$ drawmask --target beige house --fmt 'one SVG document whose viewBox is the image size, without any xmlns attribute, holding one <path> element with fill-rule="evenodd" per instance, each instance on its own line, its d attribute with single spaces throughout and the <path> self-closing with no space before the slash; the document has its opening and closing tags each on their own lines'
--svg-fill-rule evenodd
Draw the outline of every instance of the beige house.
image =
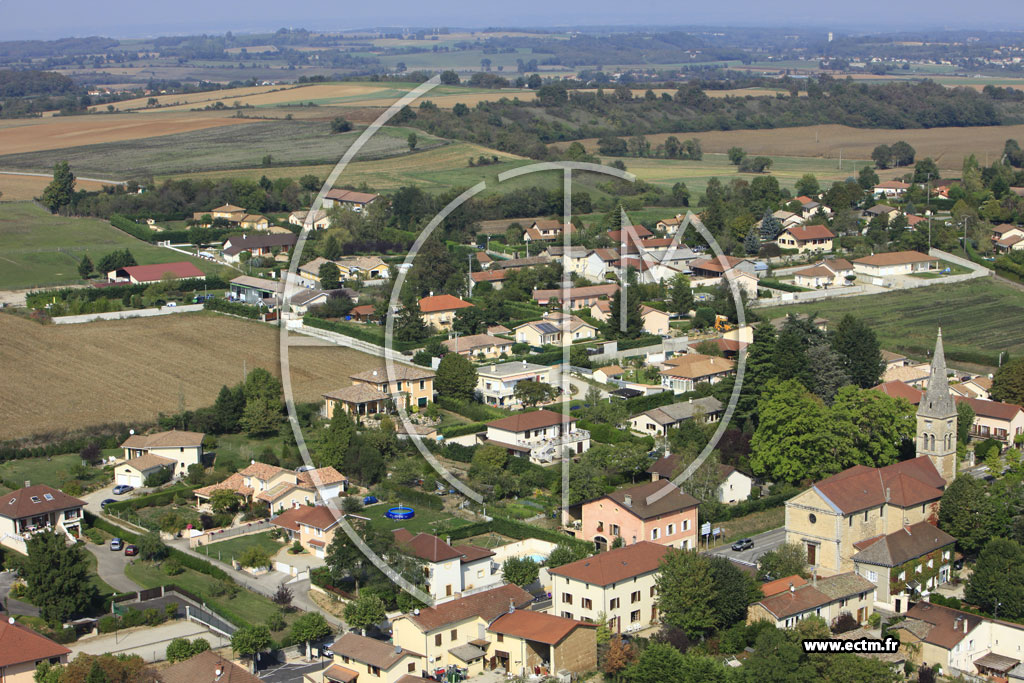
<svg viewBox="0 0 1024 683">
<path fill-rule="evenodd" d="M 329 647 L 333 656 L 333 663 L 323 671 L 321 679 L 313 678 L 320 683 L 354 683 L 355 681 L 381 683 L 404 683 L 404 678 L 418 676 L 426 671 L 427 663 L 423 655 L 395 646 L 383 641 L 351 633 L 345 633 Z"/>
<path fill-rule="evenodd" d="M 542 290 L 534 290 L 531 298 L 541 306 L 546 306 L 556 301 L 560 303 L 563 308 L 568 308 L 572 310 L 588 309 L 600 300 L 613 297 L 620 287 L 616 284 L 599 285 Z"/>
<path fill-rule="evenodd" d="M 254 500 L 266 502 L 273 514 L 303 506 L 309 506 L 338 497 L 348 490 L 348 479 L 331 467 L 326 467 L 304 472 L 297 472 L 264 463 L 252 462 L 249 466 L 231 475 L 221 482 L 197 489 L 193 492 L 200 506 L 206 504 L 215 491 L 224 489 L 232 491 L 245 500 Z"/>
<path fill-rule="evenodd" d="M 871 284 L 881 285 L 887 277 L 906 275 L 936 270 L 940 259 L 914 251 L 879 253 L 856 259 L 852 262 L 856 274 L 866 280 Z"/>
<path fill-rule="evenodd" d="M 5 618 L 0 623 L 0 680 L 4 683 L 34 683 L 37 665 L 47 663 L 53 665 L 64 665 L 68 663 L 69 649 L 10 619 Z"/>
<path fill-rule="evenodd" d="M 261 679 L 236 663 L 210 650 L 198 654 L 160 669 L 159 676 L 160 683 L 200 683 L 215 677 L 216 683 L 260 683 Z"/>
<path fill-rule="evenodd" d="M 487 653 L 491 643 L 487 629 L 492 622 L 511 608 L 522 609 L 533 603 L 533 596 L 515 584 L 508 584 L 397 616 L 391 621 L 393 646 L 422 653 L 433 670 L 454 665 L 467 668 L 471 677 L 483 673 L 485 661 L 494 653 Z"/>
<path fill-rule="evenodd" d="M 853 282 L 847 278 L 855 275 L 853 266 L 847 259 L 828 259 L 817 262 L 813 266 L 794 272 L 794 285 L 809 288 L 824 288 L 845 286 Z"/>
<path fill-rule="evenodd" d="M 824 225 L 800 225 L 785 228 L 777 239 L 778 246 L 785 249 L 795 249 L 801 254 L 808 251 L 821 252 L 832 251 L 835 234 Z"/>
<path fill-rule="evenodd" d="M 670 236 L 675 234 L 679 229 L 686 217 L 682 214 L 678 214 L 673 218 L 669 218 L 660 220 L 655 224 L 656 229 Z"/>
<path fill-rule="evenodd" d="M 684 421 L 696 418 L 705 423 L 718 421 L 723 409 L 722 403 L 714 397 L 703 397 L 680 403 L 672 404 L 651 409 L 630 418 L 630 428 L 634 431 L 644 434 L 657 437 L 666 437 L 669 429 L 679 426 Z"/>
<path fill-rule="evenodd" d="M 543 365 L 529 363 L 525 361 L 494 364 L 477 368 L 477 389 L 484 403 L 503 407 L 519 406 L 521 403 L 515 395 L 515 386 L 522 381 L 531 381 L 550 384 L 550 368 Z"/>
<path fill-rule="evenodd" d="M 552 581 L 552 614 L 593 624 L 603 613 L 611 630 L 616 633 L 637 631 L 659 624 L 657 602 L 656 580 L 660 572 L 660 561 L 669 550 L 667 546 L 647 541 L 641 541 L 635 544 L 606 551 L 550 570 Z"/>
<path fill-rule="evenodd" d="M 1013 444 L 1017 435 L 1024 434 L 1024 409 L 1017 405 L 990 400 L 958 396 L 954 399 L 957 403 L 964 402 L 970 406 L 976 415 L 970 431 L 971 437 L 978 440 L 990 438 L 1003 442 L 1004 446 Z"/>
<path fill-rule="evenodd" d="M 502 582 L 500 566 L 493 562 L 494 551 L 472 545 L 453 546 L 434 535 L 423 533 L 413 534 L 402 527 L 393 531 L 395 546 L 403 553 L 423 561 L 427 581 L 428 591 L 435 600 L 442 601 L 460 596 L 467 591 L 479 590 Z"/>
<path fill-rule="evenodd" d="M 364 213 L 372 203 L 378 199 L 379 195 L 375 194 L 335 188 L 328 191 L 323 200 L 323 208 L 328 209 L 333 208 L 336 204 L 358 213 Z"/>
<path fill-rule="evenodd" d="M 557 412 L 542 409 L 540 410 L 523 412 L 488 422 L 486 434 L 478 435 L 480 442 L 494 444 L 506 449 L 512 454 L 530 458 L 532 462 L 539 464 L 548 464 L 561 459 L 564 453 L 579 455 L 590 449 L 590 432 L 577 427 L 578 418 L 571 415 L 565 416 Z"/>
<path fill-rule="evenodd" d="M 124 452 L 124 459 L 130 464 L 133 459 L 147 455 L 174 462 L 174 476 L 184 476 L 190 464 L 202 464 L 203 446 L 204 433 L 176 430 L 172 430 L 148 435 L 132 434 L 121 446 Z M 143 480 L 137 480 L 138 472 L 125 474 L 125 480 L 116 482 L 140 487 Z M 139 467 L 150 467 L 158 461 L 150 458 Z"/>
<path fill-rule="evenodd" d="M 424 323 L 428 326 L 443 331 L 450 330 L 456 313 L 462 309 L 472 307 L 473 304 L 454 296 L 445 294 L 445 295 L 430 296 L 420 299 L 419 304 Z"/>
<path fill-rule="evenodd" d="M 441 344 L 451 352 L 474 359 L 480 358 L 487 359 L 493 359 L 511 353 L 512 341 L 487 334 L 476 334 L 457 337 L 445 341 Z"/>
<path fill-rule="evenodd" d="M 70 541 L 79 538 L 85 502 L 46 485 L 38 484 L 28 486 L 0 496 L 0 544 L 14 549 L 23 554 L 27 553 L 26 542 L 33 534 L 53 532 L 63 535 Z"/>
<path fill-rule="evenodd" d="M 534 222 L 531 226 L 525 230 L 522 238 L 524 242 L 542 241 L 547 242 L 554 242 L 562 239 L 565 233 L 573 234 L 574 229 L 571 223 L 566 223 L 556 220 L 539 220 Z"/>
<path fill-rule="evenodd" d="M 664 369 L 660 371 L 662 385 L 677 394 L 693 391 L 696 384 L 705 383 L 715 384 L 734 371 L 735 364 L 733 360 L 696 353 L 688 353 L 666 360 Z"/>
<path fill-rule="evenodd" d="M 791 628 L 804 619 L 814 616 L 822 618 L 830 626 L 842 613 L 848 613 L 860 624 L 866 623 L 873 610 L 875 585 L 852 571 L 822 579 L 814 578 L 811 583 L 806 583 L 767 597 L 748 607 L 748 623 L 759 621 L 769 621 L 778 628 Z"/>
<path fill-rule="evenodd" d="M 602 367 L 593 371 L 593 378 L 594 380 L 603 384 L 612 379 L 621 379 L 621 377 L 625 371 L 620 365 L 611 365 L 609 366 Z"/>
<path fill-rule="evenodd" d="M 541 320 L 528 322 L 513 328 L 516 342 L 525 343 L 535 347 L 550 345 L 566 345 L 597 338 L 597 328 L 577 316 L 558 312 L 547 313 Z"/>
<path fill-rule="evenodd" d="M 115 484 L 136 487 L 142 487 L 147 479 L 165 469 L 174 471 L 177 465 L 176 460 L 146 453 L 115 467 Z"/>
<path fill-rule="evenodd" d="M 310 222 L 311 228 L 317 230 L 322 230 L 330 228 L 330 220 L 325 210 L 316 210 L 310 218 L 308 214 L 311 212 L 306 211 L 295 211 L 290 214 L 288 220 L 289 224 L 303 227 L 308 218 Z"/>
<path fill-rule="evenodd" d="M 512 609 L 493 620 L 488 627 L 489 650 L 495 666 L 516 675 L 527 676 L 539 670 L 549 675 L 562 671 L 579 674 L 595 670 L 597 665 L 596 624 L 581 622 L 537 611 Z"/>
<path fill-rule="evenodd" d="M 643 304 L 641 307 L 641 316 L 643 324 L 643 328 L 646 333 L 660 336 L 669 334 L 670 326 L 669 327 L 670 318 L 668 313 Z"/>
<path fill-rule="evenodd" d="M 315 557 L 321 559 L 325 558 L 326 550 L 333 539 L 340 517 L 336 518 L 334 512 L 326 506 L 315 506 L 304 505 L 287 509 L 272 519 L 272 523 L 288 532 L 290 540 L 298 540 L 304 549 Z"/>
<path fill-rule="evenodd" d="M 361 372 L 350 376 L 351 385 L 323 395 L 325 401 L 323 415 L 330 420 L 337 410 L 342 410 L 357 419 L 375 414 L 392 412 L 392 406 L 397 405 L 415 411 L 433 401 L 433 384 L 435 373 L 427 368 L 394 363 L 394 374 L 390 377 L 386 367 Z"/>
<path fill-rule="evenodd" d="M 718 464 L 717 469 L 719 483 L 716 490 L 716 496 L 718 501 L 724 504 L 735 504 L 747 500 L 753 487 L 754 479 L 730 465 Z M 652 481 L 670 480 L 684 471 L 682 458 L 678 455 L 664 455 L 656 460 L 648 469 Z"/>
</svg>

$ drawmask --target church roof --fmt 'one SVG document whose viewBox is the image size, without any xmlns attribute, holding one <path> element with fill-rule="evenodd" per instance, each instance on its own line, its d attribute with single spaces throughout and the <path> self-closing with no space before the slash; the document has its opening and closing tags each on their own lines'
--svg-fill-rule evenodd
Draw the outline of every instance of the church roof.
<svg viewBox="0 0 1024 683">
<path fill-rule="evenodd" d="M 918 415 L 929 418 L 942 419 L 956 416 L 957 410 L 949 390 L 947 370 L 944 355 L 941 331 L 941 327 L 938 332 L 934 354 L 931 363 L 931 371 L 926 392 L 919 405 Z"/>
</svg>

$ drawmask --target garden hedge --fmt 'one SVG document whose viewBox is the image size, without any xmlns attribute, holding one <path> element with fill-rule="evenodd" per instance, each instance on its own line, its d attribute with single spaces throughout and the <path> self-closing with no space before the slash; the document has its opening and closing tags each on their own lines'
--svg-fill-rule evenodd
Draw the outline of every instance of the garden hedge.
<svg viewBox="0 0 1024 683">
<path fill-rule="evenodd" d="M 496 518 L 488 522 L 480 522 L 458 528 L 446 533 L 454 540 L 457 540 L 488 533 L 496 533 L 520 540 L 528 538 L 535 538 L 563 545 L 575 547 L 589 552 L 593 551 L 593 544 L 587 541 L 581 540 L 556 531 L 517 521 L 500 518 Z"/>
<path fill-rule="evenodd" d="M 178 494 L 184 494 L 190 497 L 192 492 L 197 487 L 181 484 L 163 490 L 109 504 L 105 509 L 112 512 L 117 512 L 140 509 L 146 507 L 155 507 L 170 504 Z"/>
<path fill-rule="evenodd" d="M 419 505 L 434 510 L 443 510 L 444 503 L 441 497 L 434 494 L 385 481 L 380 484 L 380 488 L 403 504 L 410 505 Z"/>
<path fill-rule="evenodd" d="M 206 300 L 204 304 L 204 309 L 225 313 L 245 318 L 254 319 L 259 319 L 261 311 L 259 307 L 242 303 L 214 297 Z"/>
</svg>

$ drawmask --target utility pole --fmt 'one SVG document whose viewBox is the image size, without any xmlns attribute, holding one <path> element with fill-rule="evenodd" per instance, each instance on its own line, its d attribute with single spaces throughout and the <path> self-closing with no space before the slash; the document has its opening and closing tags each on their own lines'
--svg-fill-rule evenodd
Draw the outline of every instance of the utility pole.
<svg viewBox="0 0 1024 683">
<path fill-rule="evenodd" d="M 932 217 L 929 212 L 928 221 L 928 248 L 930 253 L 931 246 L 932 232 L 931 226 L 932 222 Z"/>
</svg>

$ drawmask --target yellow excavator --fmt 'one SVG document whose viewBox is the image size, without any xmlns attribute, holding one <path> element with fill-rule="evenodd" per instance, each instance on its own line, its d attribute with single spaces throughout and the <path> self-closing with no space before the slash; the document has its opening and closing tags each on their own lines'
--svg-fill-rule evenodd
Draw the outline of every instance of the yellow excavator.
<svg viewBox="0 0 1024 683">
<path fill-rule="evenodd" d="M 733 327 L 728 321 L 727 316 L 721 315 L 716 315 L 715 320 L 715 330 L 719 332 L 727 332 L 733 329 Z"/>
</svg>

